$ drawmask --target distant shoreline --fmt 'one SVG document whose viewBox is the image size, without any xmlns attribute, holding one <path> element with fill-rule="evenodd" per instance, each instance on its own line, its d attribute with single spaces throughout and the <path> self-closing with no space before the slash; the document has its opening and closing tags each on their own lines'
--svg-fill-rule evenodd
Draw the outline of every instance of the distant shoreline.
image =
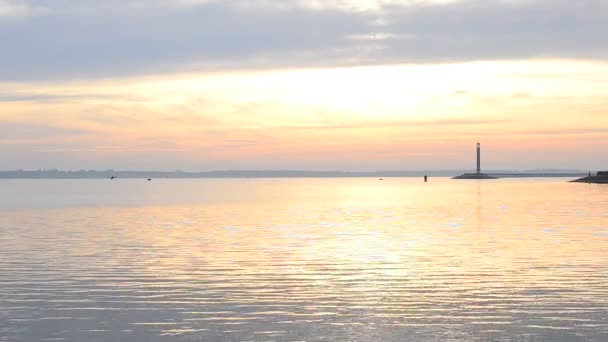
<svg viewBox="0 0 608 342">
<path fill-rule="evenodd" d="M 248 170 L 192 172 L 177 171 L 173 172 L 151 171 L 119 171 L 107 170 L 101 171 L 91 170 L 73 171 L 51 170 L 38 170 L 32 171 L 19 170 L 15 171 L 0 171 L 0 179 L 108 179 L 112 177 L 119 179 L 159 178 L 178 179 L 227 178 L 359 178 L 370 177 L 385 178 L 422 177 L 426 174 L 430 177 L 452 177 L 467 172 L 466 170 L 405 171 L 382 171 L 360 172 L 338 171 L 263 171 Z M 586 177 L 587 172 L 568 170 L 546 170 L 512 171 L 497 170 L 495 171 L 487 171 L 487 174 L 500 178 L 522 178 L 545 177 Z"/>
</svg>

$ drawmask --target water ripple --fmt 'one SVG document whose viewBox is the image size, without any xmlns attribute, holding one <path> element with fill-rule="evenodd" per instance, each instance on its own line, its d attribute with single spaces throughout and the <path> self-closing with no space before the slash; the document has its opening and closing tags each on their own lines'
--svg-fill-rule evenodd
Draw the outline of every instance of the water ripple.
<svg viewBox="0 0 608 342">
<path fill-rule="evenodd" d="M 374 182 L 368 179 L 313 180 L 198 180 L 157 182 L 138 195 L 157 199 L 165 195 L 172 200 L 112 205 L 106 201 L 121 196 L 117 189 L 95 190 L 104 195 L 86 207 L 72 202 L 66 182 L 48 183 L 46 188 L 63 187 L 62 206 L 11 207 L 9 197 L 0 200 L 8 209 L 0 209 L 0 341 L 202 341 L 608 341 L 608 243 L 608 188 L 565 183 L 561 180 L 503 180 L 486 183 L 466 183 L 436 179 L 427 185 L 407 178 Z M 218 200 L 198 194 L 224 189 L 232 191 L 237 187 L 252 197 L 224 193 Z M 95 187 L 97 183 L 77 182 L 70 186 Z M 13 191 L 27 191 L 12 183 Z"/>
</svg>

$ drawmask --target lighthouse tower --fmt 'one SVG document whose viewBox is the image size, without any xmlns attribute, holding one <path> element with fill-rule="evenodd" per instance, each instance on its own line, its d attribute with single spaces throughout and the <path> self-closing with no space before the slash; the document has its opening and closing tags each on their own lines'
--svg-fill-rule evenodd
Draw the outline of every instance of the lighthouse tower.
<svg viewBox="0 0 608 342">
<path fill-rule="evenodd" d="M 479 174 L 481 173 L 481 150 L 480 143 L 477 143 L 477 166 L 476 173 Z"/>
<path fill-rule="evenodd" d="M 455 177 L 452 178 L 455 179 L 496 179 L 496 177 L 486 174 L 481 172 L 481 144 L 477 142 L 476 149 L 476 163 L 477 161 L 476 168 L 476 172 L 474 173 L 466 173 L 462 175 Z"/>
</svg>

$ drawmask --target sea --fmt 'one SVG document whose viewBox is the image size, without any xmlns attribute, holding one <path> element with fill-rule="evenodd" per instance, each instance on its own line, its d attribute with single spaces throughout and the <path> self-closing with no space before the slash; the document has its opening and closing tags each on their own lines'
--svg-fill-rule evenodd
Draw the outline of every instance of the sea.
<svg viewBox="0 0 608 342">
<path fill-rule="evenodd" d="M 288 178 L 284 179 L 214 179 L 0 180 L 0 341 L 261 341 L 491 341 L 546 342 L 608 341 L 608 185 L 570 183 L 564 178 L 469 180 L 406 178 Z"/>
</svg>

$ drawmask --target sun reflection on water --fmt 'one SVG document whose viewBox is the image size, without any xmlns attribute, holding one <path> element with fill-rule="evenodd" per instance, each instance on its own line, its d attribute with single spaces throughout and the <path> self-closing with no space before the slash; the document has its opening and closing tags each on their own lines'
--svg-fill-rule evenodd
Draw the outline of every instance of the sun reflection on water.
<svg viewBox="0 0 608 342">
<path fill-rule="evenodd" d="M 171 336 L 187 340 L 322 341 L 331 340 L 402 341 L 404 337 L 419 341 L 535 339 L 541 341 L 600 341 L 607 337 L 608 260 L 604 257 L 608 242 L 606 188 L 575 185 L 553 180 L 503 180 L 486 183 L 463 183 L 435 178 L 428 185 L 412 179 L 387 179 L 383 183 L 367 179 L 315 180 L 231 181 L 229 185 L 257 195 L 218 200 L 193 194 L 206 194 L 213 181 L 190 181 L 191 195 L 183 203 L 175 204 L 167 183 L 156 182 L 154 189 L 172 200 L 166 203 L 153 202 L 114 206 L 101 202 L 95 208 L 72 205 L 51 209 L 27 209 L 4 211 L 0 217 L 0 335 L 7 340 L 30 340 L 34 339 L 159 341 Z"/>
</svg>

